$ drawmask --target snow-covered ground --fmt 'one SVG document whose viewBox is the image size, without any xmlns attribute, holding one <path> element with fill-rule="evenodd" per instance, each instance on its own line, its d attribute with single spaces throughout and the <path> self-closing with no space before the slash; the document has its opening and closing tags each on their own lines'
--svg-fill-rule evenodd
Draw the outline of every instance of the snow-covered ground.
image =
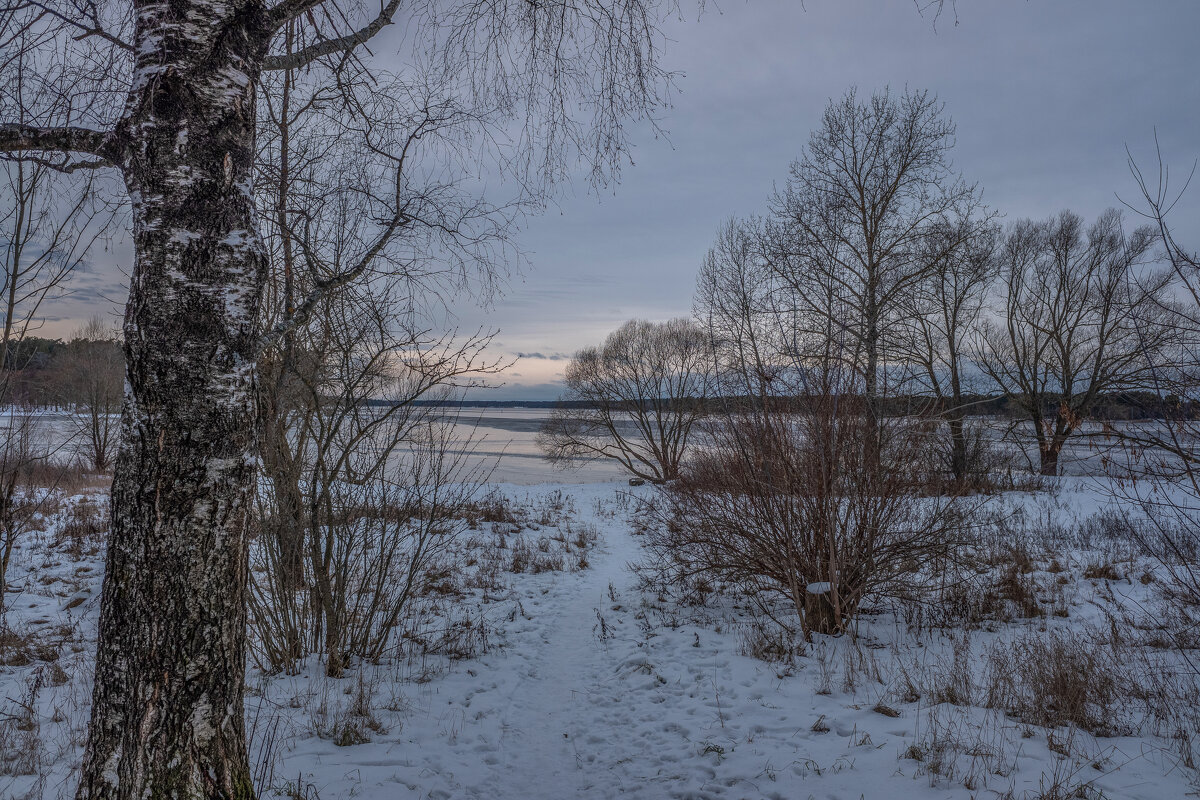
<svg viewBox="0 0 1200 800">
<path fill-rule="evenodd" d="M 1073 727 L 1049 729 L 986 706 L 1003 668 L 1040 651 L 1014 645 L 1051 641 L 1055 634 L 1081 645 L 1118 627 L 1131 655 L 1130 673 L 1154 663 L 1178 684 L 1159 698 L 1182 697 L 1197 684 L 1168 647 L 1146 645 L 1165 613 L 1154 567 L 1100 536 L 1054 538 L 1094 514 L 1107 501 L 1087 479 L 1062 479 L 1059 492 L 1004 497 L 994 503 L 1047 533 L 1023 579 L 1038 587 L 1042 613 L 937 629 L 887 607 L 863 616 L 854 636 L 820 637 L 811 644 L 780 640 L 795 651 L 769 661 L 749 655 L 770 643 L 750 609 L 718 594 L 702 607 L 643 591 L 629 565 L 642 556 L 630 517 L 636 498 L 655 491 L 612 483 L 500 487 L 517 502 L 536 506 L 557 491 L 567 496 L 571 525 L 600 532 L 584 569 L 507 575 L 503 590 L 467 590 L 455 603 L 459 620 L 471 621 L 476 634 L 466 658 L 409 654 L 388 664 L 358 666 L 339 679 L 324 678 L 316 661 L 295 675 L 269 675 L 250 669 L 247 720 L 257 780 L 265 796 L 301 798 L 669 798 L 1148 798 L 1182 798 L 1198 792 L 1196 709 L 1116 708 L 1110 737 L 1099 737 Z M 69 796 L 84 729 L 103 555 L 98 537 L 64 535 L 62 524 L 89 516 L 70 507 L 102 499 L 77 496 L 19 548 L 9 583 L 14 589 L 0 668 L 0 798 Z"/>
</svg>

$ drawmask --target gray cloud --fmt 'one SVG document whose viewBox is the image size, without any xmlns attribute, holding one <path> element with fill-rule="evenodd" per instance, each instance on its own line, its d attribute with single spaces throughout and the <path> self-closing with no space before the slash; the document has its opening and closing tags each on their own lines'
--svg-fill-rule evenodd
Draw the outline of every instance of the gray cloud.
<svg viewBox="0 0 1200 800">
<path fill-rule="evenodd" d="M 518 358 L 527 359 L 545 360 L 556 361 L 569 360 L 571 356 L 561 353 L 555 353 L 545 354 L 541 352 L 516 352 L 515 354 Z"/>
</svg>

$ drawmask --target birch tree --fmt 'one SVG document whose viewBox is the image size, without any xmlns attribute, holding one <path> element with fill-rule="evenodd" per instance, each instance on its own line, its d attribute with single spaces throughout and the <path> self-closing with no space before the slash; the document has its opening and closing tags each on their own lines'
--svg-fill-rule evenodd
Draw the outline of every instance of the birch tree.
<svg viewBox="0 0 1200 800">
<path fill-rule="evenodd" d="M 141 0 L 83 3 L 72 0 L 13 0 L 0 17 L 4 69 L 11 72 L 14 47 L 38 64 L 71 64 L 74 79 L 45 83 L 27 103 L 0 102 L 0 153 L 27 154 L 61 171 L 110 170 L 120 176 L 132 208 L 134 258 L 123 328 L 127 387 L 112 493 L 113 512 L 102 601 L 91 721 L 77 798 L 167 797 L 252 798 L 243 719 L 248 524 L 257 457 L 255 386 L 259 354 L 315 308 L 327 293 L 364 275 L 377 251 L 416 223 L 405 204 L 390 203 L 369 246 L 313 286 L 283 326 L 264 331 L 259 312 L 269 264 L 256 211 L 256 135 L 266 74 L 291 68 L 328 83 L 386 71 L 374 54 L 389 50 L 384 30 L 398 23 L 413 57 L 452 79 L 451 90 L 486 121 L 479 139 L 496 143 L 497 162 L 536 197 L 569 174 L 580 155 L 598 181 L 613 176 L 625 153 L 624 122 L 651 113 L 666 76 L 658 65 L 658 3 L 647 0 L 585 0 L 573 4 L 429 0 L 408 5 L 388 0 L 373 11 L 335 0 L 182 0 L 168 4 Z"/>
</svg>

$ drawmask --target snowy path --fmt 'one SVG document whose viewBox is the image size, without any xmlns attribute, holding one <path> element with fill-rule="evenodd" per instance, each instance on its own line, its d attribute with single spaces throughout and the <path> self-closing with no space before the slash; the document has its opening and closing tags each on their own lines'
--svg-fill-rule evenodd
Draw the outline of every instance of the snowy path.
<svg viewBox="0 0 1200 800">
<path fill-rule="evenodd" d="M 414 759 L 404 765 L 421 776 L 414 780 L 399 779 L 426 798 L 485 797 L 500 800 L 561 800 L 565 798 L 694 798 L 793 797 L 804 779 L 822 768 L 801 747 L 818 715 L 778 696 L 779 679 L 771 666 L 736 655 L 736 631 L 720 635 L 690 626 L 641 625 L 647 613 L 628 563 L 639 558 L 640 548 L 624 521 L 589 519 L 605 529 L 587 571 L 525 578 L 520 589 L 519 615 L 507 625 L 507 647 L 483 657 L 463 675 L 449 675 L 428 699 L 428 720 L 435 720 L 452 753 L 432 748 L 419 719 L 410 719 L 405 732 Z M 856 726 L 837 725 L 837 734 L 853 738 Z M 812 703 L 807 681 L 795 689 Z M 822 762 L 838 758 L 817 753 Z M 730 707 L 741 702 L 740 716 Z"/>
<path fill-rule="evenodd" d="M 598 734 L 603 730 L 629 730 L 624 720 L 613 720 L 619 727 L 596 729 L 597 722 L 606 721 L 623 705 L 614 654 L 597 639 L 597 611 L 606 608 L 608 585 L 624 588 L 629 575 L 617 553 L 628 553 L 627 547 L 613 547 L 611 541 L 593 556 L 592 568 L 580 575 L 576 586 L 563 586 L 566 592 L 556 593 L 552 607 L 541 612 L 554 614 L 540 635 L 539 648 L 525 654 L 527 663 L 503 710 L 498 773 L 491 776 L 493 786 L 499 788 L 516 776 L 536 777 L 536 793 L 525 796 L 574 797 L 595 789 L 595 774 L 588 768 L 595 758 L 589 754 L 602 740 Z"/>
<path fill-rule="evenodd" d="M 496 727 L 480 736 L 476 752 L 489 769 L 469 791 L 480 796 L 526 798 L 608 797 L 639 792 L 658 770 L 645 774 L 644 742 L 637 729 L 647 719 L 662 721 L 659 707 L 635 702 L 640 692 L 662 684 L 647 674 L 648 661 L 628 654 L 641 648 L 633 612 L 619 602 L 634 595 L 634 578 L 626 566 L 639 549 L 625 526 L 611 526 L 591 558 L 591 568 L 581 573 L 557 576 L 521 601 L 529 627 L 520 643 L 506 654 L 510 686 L 499 688 L 504 699 L 485 712 L 498 718 Z M 472 708 L 484 698 L 471 698 Z"/>
</svg>

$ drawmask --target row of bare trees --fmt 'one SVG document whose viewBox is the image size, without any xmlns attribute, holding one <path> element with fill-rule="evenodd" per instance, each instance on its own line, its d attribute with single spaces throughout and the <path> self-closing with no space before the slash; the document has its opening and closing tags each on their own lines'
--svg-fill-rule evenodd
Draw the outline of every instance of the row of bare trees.
<svg viewBox="0 0 1200 800">
<path fill-rule="evenodd" d="M 1004 226 L 949 161 L 955 130 L 941 104 L 925 92 L 877 93 L 865 99 L 853 91 L 832 103 L 782 187 L 771 196 L 767 215 L 723 224 L 700 270 L 693 321 L 626 324 L 599 348 L 582 351 L 566 370 L 567 401 L 542 432 L 543 447 L 558 462 L 607 455 L 637 474 L 670 481 L 652 507 L 647 574 L 675 587 L 698 581 L 736 585 L 753 597 L 782 596 L 794 607 L 804 633 L 844 630 L 865 597 L 920 596 L 930 563 L 951 562 L 973 523 L 992 468 L 991 445 L 968 420 L 977 397 L 1000 392 L 1022 413 L 1021 439 L 1036 444 L 1036 472 L 1056 476 L 1065 443 L 1084 428 L 1102 395 L 1135 389 L 1192 398 L 1197 387 L 1189 358 L 1200 330 L 1175 289 L 1195 285 L 1194 257 L 1175 244 L 1162 218 L 1163 198 L 1151 202 L 1151 225 L 1128 229 L 1121 212 L 1110 209 L 1090 224 L 1068 210 L 1043 221 L 1021 220 Z M 1161 420 L 1122 433 L 1126 441 L 1143 428 L 1144 447 L 1175 454 L 1190 476 L 1192 437 L 1184 448 L 1171 434 L 1187 419 L 1161 429 Z M 669 451 L 653 446 L 662 440 L 681 443 Z M 669 358 L 658 353 L 659 342 L 672 347 Z"/>
<path fill-rule="evenodd" d="M 786 183 L 770 199 L 768 215 L 725 223 L 701 267 L 692 336 L 707 340 L 707 362 L 690 356 L 691 344 L 679 338 L 673 358 L 621 359 L 603 356 L 635 333 L 648 343 L 653 325 L 622 328 L 602 349 L 582 351 L 567 369 L 564 400 L 588 403 L 594 410 L 561 409 L 543 439 L 551 457 L 611 456 L 630 466 L 637 450 L 666 435 L 643 425 L 642 403 L 698 412 L 701 399 L 786 397 L 793 373 L 817 369 L 855 377 L 842 389 L 859 400 L 876 429 L 897 397 L 943 424 L 941 468 L 961 485 L 971 481 L 981 443 L 967 419 L 978 396 L 1003 393 L 1025 418 L 1019 439 L 1036 443 L 1038 472 L 1055 476 L 1065 443 L 1080 432 L 1103 395 L 1154 388 L 1153 377 L 1174 361 L 1187 336 L 1172 295 L 1178 274 L 1154 262 L 1161 233 L 1146 225 L 1129 231 L 1119 210 L 1108 210 L 1090 225 L 1069 210 L 1043 221 L 1021 220 L 1002 227 L 977 190 L 954 172 L 949 158 L 955 130 L 937 101 L 925 92 L 879 93 L 862 99 L 853 91 L 830 105 L 801 158 L 793 163 Z M 695 423 L 692 418 L 659 422 L 670 435 L 682 441 Z M 655 478 L 678 474 L 679 453 L 647 472 Z M 631 416 L 595 422 L 602 408 L 618 409 Z M 637 379 L 615 378 L 612 365 L 617 365 Z"/>
</svg>

